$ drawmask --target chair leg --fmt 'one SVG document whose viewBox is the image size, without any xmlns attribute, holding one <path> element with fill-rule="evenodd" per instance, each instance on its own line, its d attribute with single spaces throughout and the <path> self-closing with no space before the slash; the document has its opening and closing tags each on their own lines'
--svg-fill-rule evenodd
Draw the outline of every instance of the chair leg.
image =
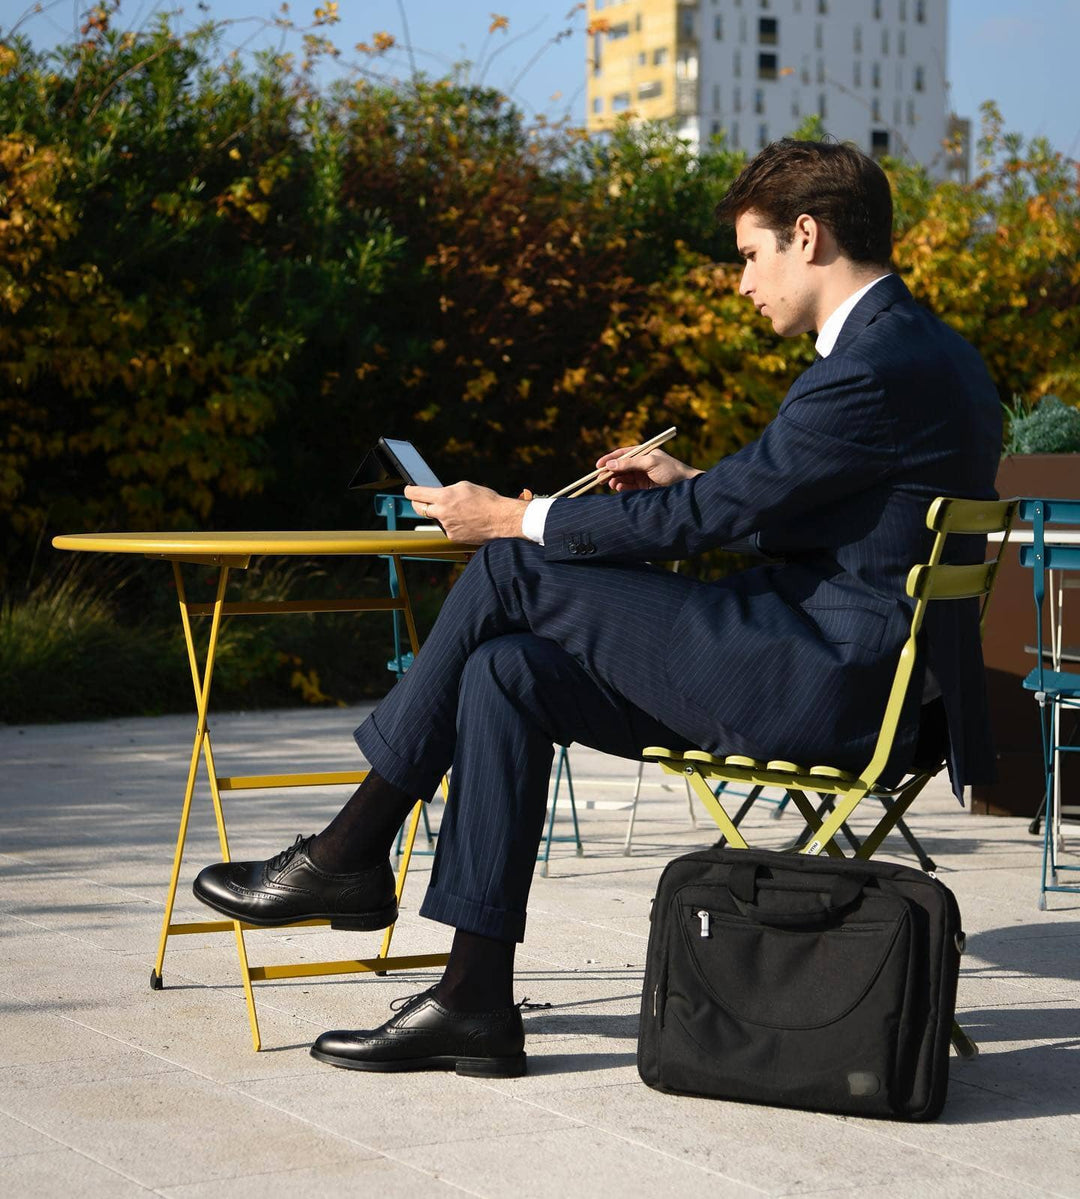
<svg viewBox="0 0 1080 1199">
<path fill-rule="evenodd" d="M 971 1060 L 978 1056 L 979 1051 L 978 1046 L 966 1033 L 961 1027 L 959 1023 L 954 1020 L 951 1033 L 951 1042 L 961 1060 Z"/>
<path fill-rule="evenodd" d="M 585 855 L 580 835 L 573 781 L 568 751 L 564 748 L 562 752 L 566 755 L 566 773 L 574 838 L 576 849 L 576 856 L 581 857 Z"/>
<path fill-rule="evenodd" d="M 689 814 L 691 827 L 696 830 L 698 826 L 697 825 L 696 808 L 693 801 L 693 793 L 688 780 L 686 780 L 686 790 Z"/>
<path fill-rule="evenodd" d="M 643 777 L 645 761 L 640 761 L 639 763 L 632 803 L 626 834 L 623 851 L 624 856 L 630 856 L 632 840 L 637 809 Z M 687 787 L 689 794 L 689 783 Z"/>
<path fill-rule="evenodd" d="M 732 819 L 732 824 L 738 827 L 744 817 L 752 807 L 764 788 L 763 785 L 754 785 Z M 718 848 L 726 843 L 726 836 L 722 835 L 715 844 Z M 726 783 L 722 782 L 716 792 L 717 798 L 722 790 L 726 787 Z"/>
</svg>

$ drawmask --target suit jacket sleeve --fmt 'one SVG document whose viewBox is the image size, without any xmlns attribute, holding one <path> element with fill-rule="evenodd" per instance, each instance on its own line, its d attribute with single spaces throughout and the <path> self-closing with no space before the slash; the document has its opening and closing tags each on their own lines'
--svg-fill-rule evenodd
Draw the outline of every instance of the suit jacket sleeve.
<svg viewBox="0 0 1080 1199">
<path fill-rule="evenodd" d="M 897 464 L 896 416 L 887 405 L 885 390 L 869 365 L 852 355 L 835 354 L 809 368 L 793 385 L 775 418 L 758 440 L 724 459 L 700 476 L 673 486 L 618 495 L 559 499 L 550 509 L 545 527 L 545 558 L 558 561 L 643 560 L 691 556 L 767 530 L 770 523 L 779 522 L 854 495 L 891 472 Z"/>
</svg>

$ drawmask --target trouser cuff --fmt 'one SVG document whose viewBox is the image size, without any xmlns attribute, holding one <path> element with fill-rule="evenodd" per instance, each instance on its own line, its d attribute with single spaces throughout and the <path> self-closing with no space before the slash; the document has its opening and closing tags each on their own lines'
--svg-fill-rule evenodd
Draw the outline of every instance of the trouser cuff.
<svg viewBox="0 0 1080 1199">
<path fill-rule="evenodd" d="M 452 894 L 436 886 L 429 886 L 420 909 L 420 916 L 475 934 L 506 941 L 520 942 L 524 940 L 526 913 L 490 907 L 476 901 Z"/>
<path fill-rule="evenodd" d="M 375 718 L 373 713 L 354 731 L 354 740 L 373 769 L 390 784 L 408 795 L 417 797 L 427 802 L 431 799 L 438 781 L 416 768 L 414 764 L 399 756 L 385 740 L 375 724 Z"/>
</svg>

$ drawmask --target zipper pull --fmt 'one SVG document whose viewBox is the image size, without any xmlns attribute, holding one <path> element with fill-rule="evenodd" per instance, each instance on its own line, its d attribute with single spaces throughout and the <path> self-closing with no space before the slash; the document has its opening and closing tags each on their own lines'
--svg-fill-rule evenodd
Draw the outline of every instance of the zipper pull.
<svg viewBox="0 0 1080 1199">
<path fill-rule="evenodd" d="M 700 922 L 700 937 L 705 938 L 710 937 L 710 913 L 704 909 L 700 909 L 695 914 Z"/>
</svg>

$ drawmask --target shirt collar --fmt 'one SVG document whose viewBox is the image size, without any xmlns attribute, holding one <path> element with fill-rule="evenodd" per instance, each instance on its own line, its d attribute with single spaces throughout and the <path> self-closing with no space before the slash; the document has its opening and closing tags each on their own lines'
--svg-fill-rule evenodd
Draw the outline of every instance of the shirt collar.
<svg viewBox="0 0 1080 1199">
<path fill-rule="evenodd" d="M 889 275 L 883 275 L 873 280 L 851 295 L 833 311 L 824 323 L 816 339 L 815 348 L 819 355 L 826 357 L 832 352 L 846 319 L 860 300 L 878 283 Z"/>
</svg>

